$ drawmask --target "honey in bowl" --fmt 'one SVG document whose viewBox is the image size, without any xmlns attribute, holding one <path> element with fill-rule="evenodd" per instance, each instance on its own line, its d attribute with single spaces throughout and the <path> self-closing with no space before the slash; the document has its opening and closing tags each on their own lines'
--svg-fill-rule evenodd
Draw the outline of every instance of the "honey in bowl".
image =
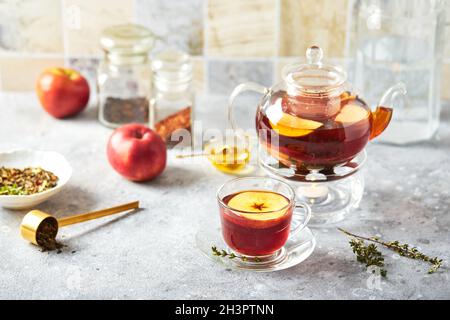
<svg viewBox="0 0 450 320">
<path fill-rule="evenodd" d="M 249 164 L 251 155 L 250 146 L 250 136 L 243 134 L 235 134 L 232 136 L 227 136 L 225 140 L 214 138 L 205 143 L 203 150 L 204 152 L 181 155 L 177 155 L 177 158 L 181 159 L 185 158 L 202 157 L 206 157 L 211 164 L 219 171 L 228 174 L 240 175 L 245 174 L 251 171 L 251 167 Z"/>
<path fill-rule="evenodd" d="M 223 145 L 210 145 L 205 149 L 208 159 L 215 168 L 220 171 L 226 173 L 233 174 L 242 172 L 246 167 L 250 160 L 250 152 L 248 148 L 235 146 Z"/>
<path fill-rule="evenodd" d="M 284 196 L 278 193 L 264 190 L 248 190 L 225 196 L 221 201 L 228 207 L 221 207 L 222 232 L 224 240 L 230 248 L 244 255 L 251 256 L 263 256 L 272 254 L 280 249 L 286 242 L 289 237 L 293 208 L 289 200 Z"/>
</svg>

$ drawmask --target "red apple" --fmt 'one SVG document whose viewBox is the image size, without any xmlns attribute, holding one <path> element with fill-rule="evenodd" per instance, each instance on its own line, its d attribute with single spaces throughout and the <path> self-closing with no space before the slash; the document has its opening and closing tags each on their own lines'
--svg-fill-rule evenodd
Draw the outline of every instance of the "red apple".
<svg viewBox="0 0 450 320">
<path fill-rule="evenodd" d="M 72 69 L 58 68 L 51 68 L 44 71 L 39 77 L 36 86 L 36 92 L 43 108 L 50 114 L 56 118 L 61 119 L 73 116 L 84 110 L 89 100 L 90 91 L 88 83 L 84 77 L 78 72 Z"/>
<path fill-rule="evenodd" d="M 107 157 L 112 167 L 120 174 L 127 179 L 138 182 L 147 181 L 156 177 L 162 173 L 166 166 L 166 160 L 167 156 L 166 145 L 160 136 L 152 130 L 145 126 L 138 124 L 129 124 L 116 129 L 110 137 L 107 148 Z"/>
</svg>

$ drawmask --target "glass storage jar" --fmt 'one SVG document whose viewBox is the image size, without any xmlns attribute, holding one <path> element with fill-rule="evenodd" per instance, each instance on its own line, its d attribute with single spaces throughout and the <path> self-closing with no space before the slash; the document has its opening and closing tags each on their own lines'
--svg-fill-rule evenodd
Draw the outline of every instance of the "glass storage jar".
<svg viewBox="0 0 450 320">
<path fill-rule="evenodd" d="M 152 91 L 152 71 L 148 55 L 154 44 L 154 35 L 147 28 L 137 25 L 127 24 L 109 27 L 103 31 L 100 42 L 105 54 L 104 58 L 99 67 L 97 80 L 99 109 L 99 122 L 108 127 L 115 128 L 128 123 L 140 123 L 148 125 L 152 118 L 152 113 L 150 102 Z"/>
<path fill-rule="evenodd" d="M 356 64 L 354 81 L 356 86 L 366 93 L 367 103 L 374 103 L 379 95 L 386 89 L 389 83 L 401 81 L 405 84 L 408 90 L 408 95 L 401 100 L 395 110 L 391 124 L 379 141 L 400 145 L 404 145 L 431 139 L 437 131 L 440 123 L 442 66 L 444 54 L 445 34 L 445 2 L 441 0 L 357 0 L 354 5 L 353 12 L 354 20 L 352 28 L 355 36 L 349 49 L 354 55 Z"/>
<path fill-rule="evenodd" d="M 153 83 L 154 87 L 153 97 L 151 105 L 155 113 L 155 131 L 166 141 L 167 145 L 173 147 L 176 145 L 179 147 L 184 147 L 192 145 L 192 125 L 195 96 L 192 83 L 193 75 L 193 69 L 192 62 L 188 54 L 174 50 L 168 50 L 157 55 L 152 63 L 153 71 Z"/>
</svg>

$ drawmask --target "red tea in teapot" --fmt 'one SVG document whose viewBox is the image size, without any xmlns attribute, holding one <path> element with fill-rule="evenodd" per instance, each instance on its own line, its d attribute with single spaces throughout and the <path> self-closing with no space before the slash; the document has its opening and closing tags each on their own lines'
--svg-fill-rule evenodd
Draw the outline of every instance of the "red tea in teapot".
<svg viewBox="0 0 450 320">
<path fill-rule="evenodd" d="M 378 107 L 376 111 L 372 112 L 365 102 L 357 96 L 347 92 L 334 96 L 328 95 L 309 97 L 305 95 L 301 96 L 293 96 L 281 91 L 272 95 L 273 100 L 270 106 L 263 111 L 259 110 L 256 121 L 260 142 L 267 151 L 284 165 L 301 171 L 313 169 L 329 169 L 347 163 L 363 150 L 368 141 L 381 134 L 389 123 L 392 116 L 392 108 Z"/>
</svg>

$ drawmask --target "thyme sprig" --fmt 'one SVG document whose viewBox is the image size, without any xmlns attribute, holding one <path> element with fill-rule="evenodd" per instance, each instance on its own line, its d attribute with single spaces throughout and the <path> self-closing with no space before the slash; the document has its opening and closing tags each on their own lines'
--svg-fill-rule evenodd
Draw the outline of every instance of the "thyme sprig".
<svg viewBox="0 0 450 320">
<path fill-rule="evenodd" d="M 376 245 L 372 243 L 373 244 L 366 245 L 364 241 L 355 238 L 350 240 L 350 245 L 353 251 L 356 255 L 358 262 L 363 263 L 368 267 L 372 266 L 376 266 L 380 268 L 380 275 L 386 278 L 387 272 L 384 268 L 385 264 L 384 263 L 384 258 L 381 253 L 378 249 Z"/>
<path fill-rule="evenodd" d="M 418 249 L 407 244 L 403 244 L 398 241 L 383 241 L 378 237 L 370 237 L 370 238 L 357 235 L 342 229 L 338 227 L 338 230 L 351 237 L 350 244 L 357 257 L 357 262 L 366 263 L 366 266 L 374 265 L 384 268 L 384 259 L 374 243 L 381 245 L 388 249 L 397 253 L 401 256 L 416 260 L 420 260 L 432 264 L 428 271 L 428 274 L 436 273 L 441 266 L 444 260 L 437 257 L 430 257 L 419 251 Z M 386 276 L 386 270 L 381 269 L 381 275 Z M 372 242 L 372 244 L 366 246 L 364 241 Z"/>
<path fill-rule="evenodd" d="M 215 246 L 213 246 L 211 247 L 212 251 L 212 255 L 220 257 L 225 258 L 232 260 L 237 258 L 244 262 L 249 261 L 249 258 L 245 256 L 237 255 L 236 254 L 232 252 L 230 253 L 223 249 L 219 249 Z M 257 257 L 250 259 L 253 260 L 255 262 L 261 262 L 261 259 Z"/>
</svg>

